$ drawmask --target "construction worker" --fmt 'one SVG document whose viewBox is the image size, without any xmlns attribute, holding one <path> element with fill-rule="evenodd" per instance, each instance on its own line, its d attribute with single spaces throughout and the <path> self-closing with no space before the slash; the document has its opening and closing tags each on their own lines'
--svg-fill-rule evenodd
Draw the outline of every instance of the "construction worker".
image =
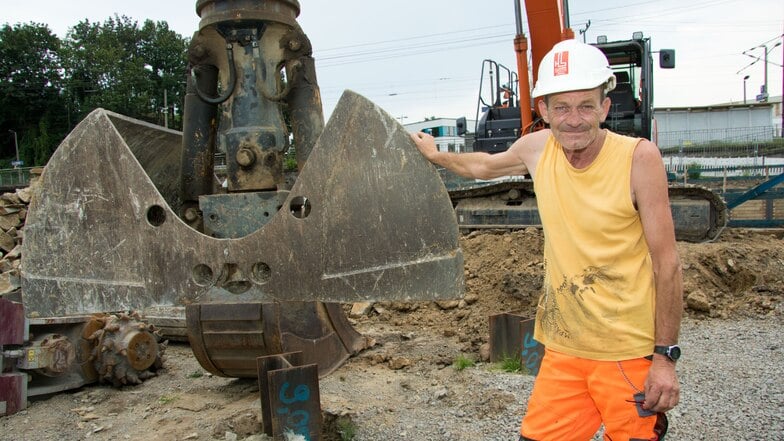
<svg viewBox="0 0 784 441">
<path fill-rule="evenodd" d="M 521 426 L 521 440 L 590 440 L 604 423 L 606 440 L 662 440 L 668 423 L 664 414 L 679 402 L 679 387 L 675 367 L 681 349 L 677 346 L 682 312 L 682 276 L 669 202 L 666 174 L 658 147 L 648 140 L 622 136 L 600 127 L 612 104 L 605 94 L 615 86 L 615 78 L 602 51 L 573 39 L 558 43 L 542 60 L 532 97 L 542 97 L 536 108 L 550 128 L 522 136 L 507 151 L 493 155 L 481 152 L 457 154 L 437 151 L 433 138 L 423 133 L 411 134 L 418 148 L 427 159 L 464 177 L 483 179 L 528 174 L 532 177 L 544 233 L 545 280 L 536 315 L 535 338 L 545 346 L 545 353 Z"/>
</svg>

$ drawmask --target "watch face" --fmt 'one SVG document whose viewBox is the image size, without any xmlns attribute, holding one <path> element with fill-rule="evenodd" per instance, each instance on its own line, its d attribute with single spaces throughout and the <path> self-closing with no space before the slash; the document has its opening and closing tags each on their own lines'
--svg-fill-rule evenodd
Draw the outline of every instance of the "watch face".
<svg viewBox="0 0 784 441">
<path fill-rule="evenodd" d="M 680 358 L 681 354 L 681 350 L 679 346 L 671 346 L 670 349 L 669 353 L 669 357 L 673 360 L 677 360 Z"/>
</svg>

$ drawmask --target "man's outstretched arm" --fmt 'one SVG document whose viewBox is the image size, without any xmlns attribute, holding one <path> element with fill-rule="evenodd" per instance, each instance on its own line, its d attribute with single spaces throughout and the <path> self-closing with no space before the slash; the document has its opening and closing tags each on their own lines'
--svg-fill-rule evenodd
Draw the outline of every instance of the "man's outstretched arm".
<svg viewBox="0 0 784 441">
<path fill-rule="evenodd" d="M 475 179 L 490 179 L 505 176 L 511 176 L 529 174 L 527 163 L 527 152 L 540 143 L 543 145 L 550 131 L 541 131 L 519 139 L 506 151 L 494 154 L 482 152 L 455 153 L 438 151 L 435 140 L 431 135 L 420 132 L 411 134 L 412 139 L 419 150 L 430 162 L 443 167 L 463 177 Z"/>
</svg>

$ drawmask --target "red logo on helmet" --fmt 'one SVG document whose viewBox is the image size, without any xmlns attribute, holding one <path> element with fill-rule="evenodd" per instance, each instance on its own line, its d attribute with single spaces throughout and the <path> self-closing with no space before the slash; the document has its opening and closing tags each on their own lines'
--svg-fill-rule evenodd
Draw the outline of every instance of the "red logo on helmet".
<svg viewBox="0 0 784 441">
<path fill-rule="evenodd" d="M 563 51 L 555 53 L 554 60 L 554 76 L 565 75 L 569 73 L 569 51 Z"/>
</svg>

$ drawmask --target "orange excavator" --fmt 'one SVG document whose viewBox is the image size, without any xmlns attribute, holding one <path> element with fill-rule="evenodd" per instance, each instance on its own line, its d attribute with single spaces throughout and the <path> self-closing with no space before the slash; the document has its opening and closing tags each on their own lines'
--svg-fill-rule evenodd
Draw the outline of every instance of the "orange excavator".
<svg viewBox="0 0 784 441">
<path fill-rule="evenodd" d="M 559 41 L 575 38 L 568 20 L 568 2 L 564 0 L 525 0 L 525 15 L 519 0 L 514 0 L 517 33 L 514 42 L 518 71 L 491 60 L 483 60 L 474 134 L 465 144 L 474 150 L 495 153 L 506 150 L 523 134 L 543 128 L 545 123 L 536 115 L 537 104 L 531 100 L 531 87 L 536 81 L 540 62 L 548 51 Z M 616 88 L 608 93 L 612 105 L 604 126 L 618 133 L 656 140 L 656 129 L 653 114 L 653 53 L 650 39 L 636 31 L 630 40 L 608 41 L 606 37 L 600 36 L 595 46 L 604 52 L 616 77 Z M 460 229 L 467 230 L 490 228 L 518 228 L 540 224 L 531 179 L 506 179 L 489 182 L 465 180 L 446 171 L 441 171 L 456 209 Z M 728 222 L 728 209 L 722 198 L 709 190 L 697 187 L 670 186 L 670 197 L 677 239 L 701 243 L 715 239 Z M 659 68 L 674 68 L 675 50 L 663 49 L 659 51 Z M 530 39 L 523 32 L 523 16 L 528 22 Z M 465 134 L 465 119 L 458 123 L 459 134 Z"/>
</svg>

